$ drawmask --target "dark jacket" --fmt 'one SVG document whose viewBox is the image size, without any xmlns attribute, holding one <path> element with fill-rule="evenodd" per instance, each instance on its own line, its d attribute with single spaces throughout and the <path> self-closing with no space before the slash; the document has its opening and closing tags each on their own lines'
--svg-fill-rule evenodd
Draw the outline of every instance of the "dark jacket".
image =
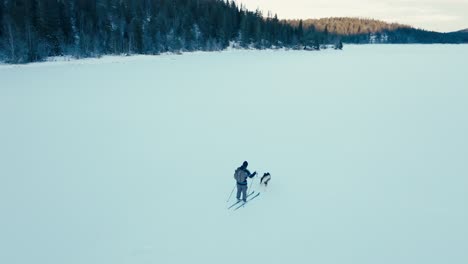
<svg viewBox="0 0 468 264">
<path fill-rule="evenodd" d="M 245 168 L 241 167 L 237 168 L 241 170 L 242 170 L 247 173 L 248 177 L 248 178 L 252 178 L 256 175 L 255 174 L 251 174 L 249 170 Z M 247 185 L 247 177 L 244 182 L 237 182 L 237 184 L 242 185 Z"/>
</svg>

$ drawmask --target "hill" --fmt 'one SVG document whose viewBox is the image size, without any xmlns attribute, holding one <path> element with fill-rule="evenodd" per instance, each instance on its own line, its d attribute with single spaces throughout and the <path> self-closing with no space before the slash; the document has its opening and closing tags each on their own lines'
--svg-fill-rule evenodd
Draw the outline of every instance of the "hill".
<svg viewBox="0 0 468 264">
<path fill-rule="evenodd" d="M 302 26 L 307 33 L 311 36 L 318 33 L 323 33 L 329 40 L 339 39 L 347 43 L 357 43 L 361 44 L 376 43 L 464 43 L 468 42 L 468 40 L 458 32 L 454 33 L 443 33 L 419 29 L 406 25 L 395 23 L 390 23 L 372 19 L 339 17 L 335 18 L 330 18 L 299 20 L 288 20 L 287 23 L 297 27 Z"/>
</svg>

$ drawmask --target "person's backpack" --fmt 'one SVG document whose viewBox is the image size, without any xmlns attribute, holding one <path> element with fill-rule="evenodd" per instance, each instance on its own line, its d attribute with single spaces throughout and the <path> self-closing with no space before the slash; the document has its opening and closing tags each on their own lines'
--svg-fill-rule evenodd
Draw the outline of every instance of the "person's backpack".
<svg viewBox="0 0 468 264">
<path fill-rule="evenodd" d="M 247 177 L 248 177 L 247 172 L 240 168 L 237 168 L 235 172 L 234 177 L 238 183 L 242 183 L 246 181 Z"/>
</svg>

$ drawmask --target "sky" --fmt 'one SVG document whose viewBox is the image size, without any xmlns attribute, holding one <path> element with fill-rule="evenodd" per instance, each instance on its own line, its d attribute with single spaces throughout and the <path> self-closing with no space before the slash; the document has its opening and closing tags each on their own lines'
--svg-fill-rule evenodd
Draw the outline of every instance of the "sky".
<svg viewBox="0 0 468 264">
<path fill-rule="evenodd" d="M 254 10 L 258 7 L 266 14 L 267 10 L 277 14 L 279 18 L 286 19 L 301 18 L 299 19 L 332 17 L 356 17 L 373 18 L 390 22 L 396 22 L 434 31 L 447 32 L 468 28 L 468 0 L 237 0 L 237 2 L 242 3 L 249 9 Z"/>
</svg>

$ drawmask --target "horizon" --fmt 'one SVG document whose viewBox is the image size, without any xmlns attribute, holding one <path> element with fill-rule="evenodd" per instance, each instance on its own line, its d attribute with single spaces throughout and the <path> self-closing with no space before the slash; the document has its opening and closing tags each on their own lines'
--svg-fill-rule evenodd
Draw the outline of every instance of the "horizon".
<svg viewBox="0 0 468 264">
<path fill-rule="evenodd" d="M 468 16 L 463 15 L 468 13 L 468 0 L 397 0 L 393 1 L 387 0 L 316 0 L 312 1 L 302 0 L 289 0 L 287 5 L 281 0 L 235 0 L 236 3 L 244 5 L 249 10 L 255 11 L 258 8 L 265 16 L 270 11 L 273 15 L 277 14 L 279 19 L 315 19 L 335 17 L 343 17 L 360 18 L 380 20 L 385 22 L 402 24 L 411 26 L 415 28 L 431 31 L 444 32 L 454 32 L 468 28 Z"/>
</svg>

